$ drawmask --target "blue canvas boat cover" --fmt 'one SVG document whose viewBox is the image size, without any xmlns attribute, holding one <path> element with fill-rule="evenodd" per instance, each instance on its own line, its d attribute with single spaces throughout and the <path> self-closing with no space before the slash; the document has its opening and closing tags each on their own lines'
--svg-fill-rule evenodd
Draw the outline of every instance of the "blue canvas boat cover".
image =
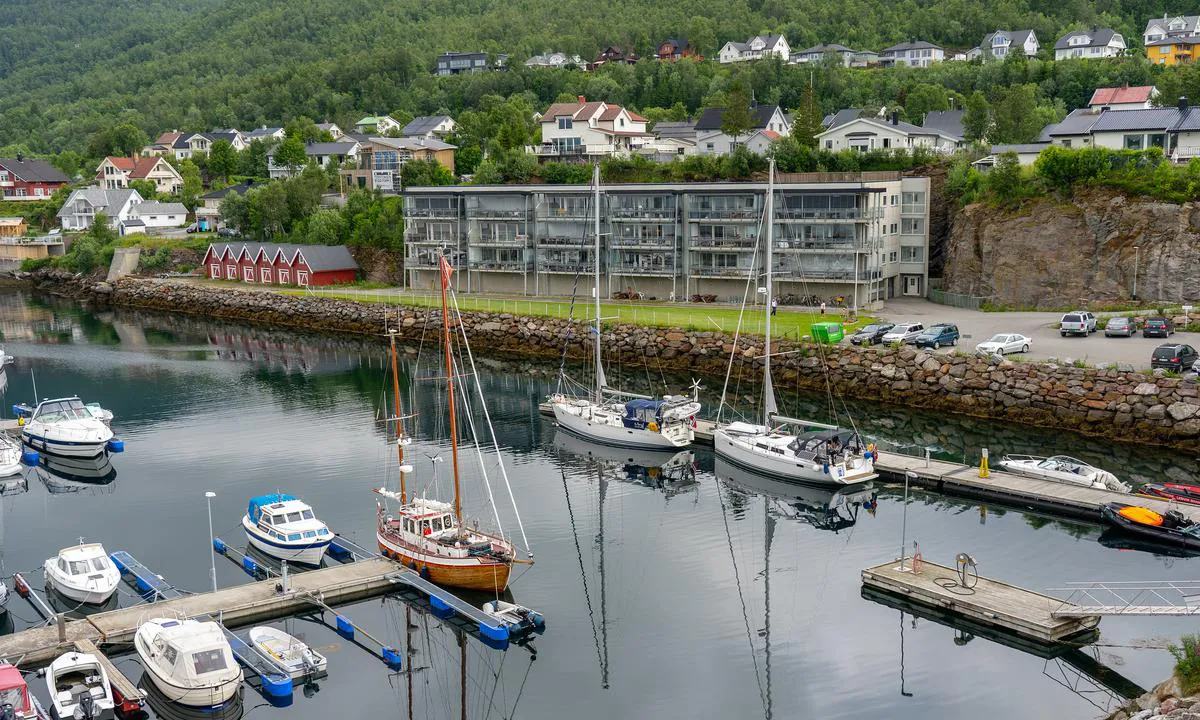
<svg viewBox="0 0 1200 720">
<path fill-rule="evenodd" d="M 296 500 L 296 498 L 288 494 L 276 493 L 272 494 L 254 497 L 249 500 L 247 512 L 252 522 L 257 523 L 261 513 L 261 509 L 270 505 L 286 501 Z"/>
<path fill-rule="evenodd" d="M 657 400 L 634 399 L 625 403 L 626 416 L 630 418 L 640 417 L 644 418 L 657 416 L 659 410 L 665 401 Z"/>
</svg>

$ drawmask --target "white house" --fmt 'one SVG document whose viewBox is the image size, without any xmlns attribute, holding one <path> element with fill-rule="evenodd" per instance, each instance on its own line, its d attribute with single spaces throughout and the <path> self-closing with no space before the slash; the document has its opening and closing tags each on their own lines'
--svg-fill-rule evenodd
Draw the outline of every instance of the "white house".
<svg viewBox="0 0 1200 720">
<path fill-rule="evenodd" d="M 219 140 L 228 140 L 233 150 L 241 152 L 247 145 L 245 139 L 239 131 L 220 131 L 222 132 L 198 133 L 183 133 L 175 141 L 172 148 L 176 159 L 185 159 L 202 154 L 206 154 L 210 151 L 212 144 Z"/>
<path fill-rule="evenodd" d="M 998 30 L 985 36 L 979 47 L 972 48 L 967 54 L 967 59 L 973 59 L 978 58 L 983 62 L 1003 59 L 1012 53 L 1021 53 L 1029 57 L 1036 56 L 1040 48 L 1037 38 L 1033 30 L 1022 30 L 1010 31 Z"/>
<path fill-rule="evenodd" d="M 91 227 L 97 214 L 104 213 L 114 228 L 121 228 L 122 223 L 134 218 L 133 208 L 144 200 L 136 190 L 128 189 L 106 189 L 91 187 L 73 191 L 57 214 L 62 228 L 67 231 L 85 231 Z"/>
<path fill-rule="evenodd" d="M 137 157 L 117 157 L 109 156 L 104 159 L 97 169 L 95 182 L 104 189 L 117 189 L 128 188 L 131 181 L 140 180 L 148 180 L 155 184 L 157 193 L 175 194 L 181 191 L 183 184 L 183 178 L 175 168 L 164 158 L 159 156 Z"/>
<path fill-rule="evenodd" d="M 972 163 L 973 166 L 982 171 L 992 170 L 1000 155 L 1011 152 L 1016 154 L 1019 166 L 1031 166 L 1043 150 L 1051 145 L 1047 141 L 1027 144 L 1000 144 L 992 146 L 990 154 Z"/>
<path fill-rule="evenodd" d="M 1144 33 L 1144 45 L 1149 46 L 1153 43 L 1171 37 L 1186 37 L 1200 34 L 1200 16 L 1176 16 L 1170 17 L 1164 14 L 1163 18 L 1155 18 L 1148 21 Z"/>
<path fill-rule="evenodd" d="M 524 64 L 528 67 L 542 67 L 553 68 L 574 67 L 586 70 L 587 64 L 577 55 L 573 55 L 569 56 L 561 52 L 552 52 L 548 51 L 543 54 L 533 56 L 527 59 Z"/>
<path fill-rule="evenodd" d="M 181 227 L 187 224 L 187 209 L 182 203 L 172 202 L 167 203 L 151 202 L 142 202 L 132 207 L 131 217 L 141 221 L 145 228 L 156 228 Z"/>
<path fill-rule="evenodd" d="M 331 162 L 340 165 L 348 160 L 356 160 L 361 145 L 355 141 L 342 141 L 340 142 L 326 142 L 306 143 L 305 148 L 305 153 L 309 162 L 314 162 L 321 167 L 327 167 Z M 291 169 L 285 166 L 276 165 L 274 160 L 277 146 L 268 152 L 268 167 L 270 179 L 278 179 L 290 177 L 294 174 Z"/>
<path fill-rule="evenodd" d="M 427 139 L 442 139 L 454 133 L 458 124 L 448 115 L 436 115 L 434 116 L 423 116 L 417 117 L 404 127 L 400 134 L 404 137 L 423 137 Z"/>
<path fill-rule="evenodd" d="M 1076 31 L 1068 33 L 1059 39 L 1055 45 L 1055 60 L 1061 60 L 1075 58 L 1105 58 L 1122 56 L 1126 50 L 1126 44 L 1122 35 L 1109 28 L 1098 28 L 1094 27 L 1086 31 Z"/>
<path fill-rule="evenodd" d="M 540 120 L 542 144 L 533 149 L 539 157 L 547 159 L 593 158 L 603 156 L 627 156 L 640 147 L 653 141 L 655 136 L 646 129 L 646 119 L 620 106 L 601 102 L 589 102 L 581 95 L 576 103 L 553 103 L 545 112 Z"/>
<path fill-rule="evenodd" d="M 844 66 L 849 67 L 856 59 L 859 53 L 845 46 L 836 44 L 822 44 L 798 51 L 792 55 L 790 62 L 797 63 L 819 62 L 828 55 L 837 57 Z"/>
<path fill-rule="evenodd" d="M 882 64 L 889 65 L 919 67 L 927 67 L 935 63 L 943 62 L 945 58 L 944 49 L 925 41 L 913 41 L 894 45 L 883 50 L 879 54 L 879 59 Z"/>
<path fill-rule="evenodd" d="M 1098 114 L 1089 131 L 1092 146 L 1113 149 L 1143 150 L 1152 147 L 1164 148 L 1165 153 L 1170 147 L 1168 141 L 1180 120 L 1182 115 L 1187 114 L 1188 110 L 1184 99 L 1182 109 L 1177 107 L 1130 110 L 1103 111 Z"/>
<path fill-rule="evenodd" d="M 316 126 L 320 131 L 329 133 L 333 141 L 338 141 L 346 134 L 341 130 L 339 126 L 334 123 L 317 123 Z"/>
<path fill-rule="evenodd" d="M 721 130 L 726 110 L 722 108 L 708 108 L 703 111 L 697 121 L 695 127 L 696 133 L 697 153 L 707 155 L 723 155 L 731 153 L 740 145 L 747 145 L 750 139 L 762 131 L 769 131 L 780 136 L 790 135 L 791 126 L 781 108 L 775 105 L 759 105 L 751 109 L 752 125 L 749 132 L 735 139 Z M 760 136 L 756 142 L 756 147 L 767 145 L 773 140 L 770 136 Z"/>
<path fill-rule="evenodd" d="M 1102 88 L 1097 88 L 1089 101 L 1089 108 L 1096 109 L 1107 108 L 1111 110 L 1142 109 L 1148 109 L 1152 107 L 1154 98 L 1159 94 L 1155 86 L 1130 86 L 1126 84 L 1120 87 Z"/>
<path fill-rule="evenodd" d="M 387 115 L 381 116 L 366 116 L 359 120 L 355 125 L 355 132 L 360 134 L 373 135 L 384 135 L 393 130 L 399 131 L 401 128 L 400 124 L 394 119 Z"/>
<path fill-rule="evenodd" d="M 781 34 L 755 36 L 743 43 L 729 41 L 719 51 L 719 62 L 723 64 L 760 59 L 765 57 L 776 56 L 787 62 L 790 58 L 791 50 L 786 38 Z"/>
<path fill-rule="evenodd" d="M 920 127 L 900 120 L 897 112 L 892 112 L 890 120 L 866 117 L 860 117 L 830 128 L 816 135 L 820 148 L 831 151 L 853 150 L 860 152 L 868 152 L 876 150 L 910 150 L 917 147 L 924 147 L 943 154 L 952 153 L 963 145 L 962 138 L 953 136 L 940 129 Z"/>
<path fill-rule="evenodd" d="M 263 126 L 243 133 L 244 140 L 247 144 L 255 140 L 264 141 L 270 143 L 278 142 L 283 140 L 285 136 L 285 130 L 281 127 L 271 127 Z"/>
</svg>

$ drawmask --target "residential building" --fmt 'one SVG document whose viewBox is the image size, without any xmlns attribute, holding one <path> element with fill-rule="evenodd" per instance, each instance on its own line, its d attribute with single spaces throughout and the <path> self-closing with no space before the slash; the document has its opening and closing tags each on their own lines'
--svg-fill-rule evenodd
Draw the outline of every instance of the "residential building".
<svg viewBox="0 0 1200 720">
<path fill-rule="evenodd" d="M 685 39 L 667 39 L 658 44 L 656 51 L 656 59 L 660 61 L 675 61 L 686 58 L 690 58 L 698 61 L 702 61 L 703 57 L 697 49 Z"/>
<path fill-rule="evenodd" d="M 144 147 L 141 153 L 144 156 L 162 156 L 174 154 L 174 144 L 179 138 L 182 133 L 178 131 L 163 132 L 154 142 Z"/>
<path fill-rule="evenodd" d="M 581 95 L 575 103 L 553 103 L 543 114 L 540 121 L 542 144 L 532 149 L 541 160 L 582 161 L 609 156 L 627 157 L 638 148 L 653 141 L 655 137 L 646 130 L 646 119 L 620 106 L 596 101 L 590 102 Z"/>
<path fill-rule="evenodd" d="M 578 55 L 573 55 L 569 56 L 561 52 L 554 52 L 546 51 L 544 54 L 532 56 L 526 60 L 524 64 L 528 67 L 565 68 L 571 67 L 576 68 L 586 69 L 587 65 Z"/>
<path fill-rule="evenodd" d="M 65 245 L 61 235 L 53 235 L 33 237 L 9 236 L 0 235 L 0 269 L 7 270 L 19 270 L 25 260 L 36 260 L 51 257 L 62 257 L 65 253 Z M 4 226 L 0 222 L 0 230 Z"/>
<path fill-rule="evenodd" d="M 1038 142 L 1025 144 L 999 144 L 991 146 L 990 154 L 973 162 L 973 166 L 982 171 L 988 171 L 995 165 L 1000 155 L 1011 152 L 1016 154 L 1020 166 L 1031 166 L 1043 150 L 1051 145 L 1047 142 Z"/>
<path fill-rule="evenodd" d="M 751 107 L 752 125 L 750 132 L 736 138 L 725 133 L 722 129 L 725 108 L 708 108 L 702 111 L 696 122 L 696 131 L 697 153 L 708 155 L 723 155 L 731 153 L 740 145 L 747 144 L 751 137 L 758 135 L 758 147 L 771 141 L 770 136 L 759 135 L 760 131 L 768 131 L 779 136 L 786 136 L 790 134 L 790 126 L 785 115 L 777 105 L 763 105 Z"/>
<path fill-rule="evenodd" d="M 326 123 L 320 123 L 316 124 L 318 130 L 329 133 L 330 137 L 333 141 L 339 141 L 344 135 L 344 133 L 336 123 Z"/>
<path fill-rule="evenodd" d="M 591 187 L 584 185 L 526 185 L 522 186 L 462 186 L 410 188 L 405 190 L 405 265 L 407 286 L 416 289 L 436 288 L 438 257 L 448 255 L 457 270 L 461 292 L 518 293 L 534 296 L 591 296 L 591 275 L 596 259 Z M 925 295 L 928 281 L 929 179 L 882 173 L 780 174 L 775 187 L 774 276 L 776 295 L 846 296 L 848 304 L 859 308 L 900 295 Z M 759 246 L 766 182 L 751 182 L 605 185 L 601 201 L 600 293 L 603 297 L 630 288 L 657 299 L 682 301 L 693 294 L 712 294 L 734 303 L 742 298 L 748 278 L 761 275 L 765 254 Z"/>
<path fill-rule="evenodd" d="M 174 154 L 177 159 L 186 159 L 198 155 L 207 155 L 213 143 L 222 140 L 229 142 L 233 150 L 241 152 L 248 145 L 240 132 L 233 130 L 204 133 L 181 133 L 172 146 Z"/>
<path fill-rule="evenodd" d="M 816 135 L 819 145 L 823 149 L 835 152 L 849 149 L 861 152 L 880 150 L 911 150 L 920 146 L 944 154 L 951 153 L 963 146 L 964 142 L 961 136 L 954 136 L 936 128 L 924 128 L 899 120 L 899 112 L 893 111 L 889 120 L 861 116 L 842 125 L 832 127 Z"/>
<path fill-rule="evenodd" d="M 922 122 L 922 127 L 937 130 L 948 136 L 960 138 L 964 137 L 963 122 L 964 110 L 949 110 L 947 111 L 933 111 L 927 112 Z"/>
<path fill-rule="evenodd" d="M 183 188 L 183 179 L 179 172 L 162 156 L 129 157 L 117 157 L 109 156 L 104 159 L 98 168 L 95 179 L 97 184 L 104 189 L 117 189 L 128 188 L 131 181 L 140 180 L 154 182 L 157 193 L 170 194 L 178 194 Z"/>
<path fill-rule="evenodd" d="M 1155 147 L 1162 148 L 1165 155 L 1176 162 L 1185 162 L 1200 156 L 1200 109 L 1188 105 L 1187 98 L 1180 98 L 1176 107 L 1114 110 L 1079 109 L 1072 112 L 1061 122 L 1044 130 L 1041 140 L 1049 139 L 1053 144 L 1068 147 L 1099 147 L 1117 150 L 1142 150 Z"/>
<path fill-rule="evenodd" d="M 23 217 L 0 217 L 0 238 L 16 238 L 23 237 L 28 231 L 28 225 Z"/>
<path fill-rule="evenodd" d="M 1120 87 L 1102 88 L 1097 88 L 1088 103 L 1089 107 L 1097 110 L 1106 107 L 1110 110 L 1145 109 L 1153 107 L 1153 100 L 1158 94 L 1157 88 L 1153 86 L 1137 86 L 1131 87 L 1127 84 Z"/>
<path fill-rule="evenodd" d="M 7 201 L 31 201 L 50 198 L 56 190 L 66 186 L 69 181 L 67 176 L 44 160 L 32 159 L 19 155 L 15 158 L 0 158 L 0 199 Z"/>
<path fill-rule="evenodd" d="M 727 42 L 721 49 L 718 56 L 719 62 L 723 64 L 760 59 L 766 57 L 777 57 L 786 62 L 791 58 L 791 49 L 786 38 L 781 34 L 755 36 L 744 42 Z"/>
<path fill-rule="evenodd" d="M 592 68 L 606 63 L 629 64 L 635 64 L 639 59 L 637 52 L 632 52 L 626 53 L 616 46 L 607 46 L 597 57 L 591 64 Z"/>
<path fill-rule="evenodd" d="M 328 167 L 331 162 L 339 166 L 349 161 L 355 161 L 360 147 L 359 143 L 355 141 L 343 141 L 341 142 L 311 142 L 305 144 L 305 153 L 309 163 L 314 163 L 323 168 Z M 295 169 L 275 164 L 275 158 L 277 147 L 273 147 L 268 153 L 268 167 L 270 179 L 289 178 L 304 168 Z"/>
<path fill-rule="evenodd" d="M 281 127 L 271 127 L 263 126 L 242 134 L 247 145 L 255 140 L 267 142 L 272 144 L 281 141 L 285 138 L 285 130 Z"/>
<path fill-rule="evenodd" d="M 880 54 L 869 50 L 855 51 L 850 58 L 850 67 L 865 67 L 881 65 L 882 59 Z"/>
<path fill-rule="evenodd" d="M 401 125 L 394 119 L 388 115 L 383 115 L 379 116 L 367 116 L 362 118 L 355 124 L 354 129 L 356 133 L 367 135 L 385 135 L 392 131 L 397 131 L 401 130 Z"/>
<path fill-rule="evenodd" d="M 182 203 L 174 202 L 161 203 L 157 202 L 142 202 L 132 207 L 132 217 L 140 220 L 146 229 L 181 227 L 187 224 L 188 211 Z"/>
<path fill-rule="evenodd" d="M 859 108 L 847 108 L 828 114 L 822 119 L 821 126 L 826 129 L 844 124 L 863 115 L 865 110 Z"/>
<path fill-rule="evenodd" d="M 357 277 L 359 267 L 345 246 L 302 245 L 244 242 L 210 244 L 204 256 L 202 265 L 205 276 L 214 279 L 239 280 L 245 283 L 281 285 L 318 286 L 353 282 Z"/>
<path fill-rule="evenodd" d="M 206 231 L 214 230 L 219 226 L 220 204 L 229 193 L 244 194 L 255 185 L 253 181 L 246 181 L 241 183 L 207 193 L 200 196 L 201 204 L 195 208 L 194 214 L 198 227 Z"/>
<path fill-rule="evenodd" d="M 1039 142 L 1046 142 L 1065 147 L 1085 147 L 1091 145 L 1090 128 L 1098 119 L 1101 109 L 1081 108 L 1072 111 L 1059 123 L 1052 124 L 1044 128 L 1039 138 Z"/>
<path fill-rule="evenodd" d="M 489 63 L 489 53 L 481 52 L 444 52 L 436 58 L 436 75 L 443 76 L 504 69 L 507 63 L 507 54 L 496 54 L 494 63 Z"/>
<path fill-rule="evenodd" d="M 133 209 L 144 200 L 136 190 L 128 189 L 107 189 L 91 187 L 73 191 L 57 214 L 64 231 L 85 231 L 91 227 L 97 214 L 103 213 L 114 228 L 125 235 L 124 225 L 135 219 Z"/>
<path fill-rule="evenodd" d="M 455 171 L 454 156 L 455 146 L 436 139 L 414 138 L 392 138 L 374 137 L 359 146 L 357 157 L 357 167 L 345 168 L 341 171 L 343 195 L 354 189 L 377 190 L 386 194 L 395 194 L 401 190 L 401 167 L 410 160 L 434 161 L 446 168 L 453 175 Z"/>
<path fill-rule="evenodd" d="M 822 44 L 792 53 L 791 63 L 798 63 L 819 62 L 827 56 L 837 58 L 844 66 L 848 67 L 852 65 L 859 53 L 843 45 L 837 44 Z"/>
<path fill-rule="evenodd" d="M 1070 32 L 1059 38 L 1054 47 L 1056 60 L 1076 58 L 1107 58 L 1124 56 L 1126 49 L 1126 44 L 1122 35 L 1109 28 L 1100 28 L 1094 27 L 1089 30 Z"/>
<path fill-rule="evenodd" d="M 1019 53 L 1029 57 L 1037 56 L 1040 46 L 1033 30 L 1020 30 L 1012 31 L 998 30 L 984 36 L 983 40 L 980 45 L 967 52 L 967 59 L 972 60 L 978 58 L 983 62 L 988 62 L 994 60 L 1001 60 L 1013 53 Z"/>
<path fill-rule="evenodd" d="M 454 133 L 458 125 L 449 115 L 436 115 L 416 117 L 402 129 L 401 135 L 405 137 L 423 137 L 429 139 L 443 139 L 447 136 Z"/>
<path fill-rule="evenodd" d="M 1200 34 L 1200 16 L 1169 16 L 1164 14 L 1162 18 L 1153 18 L 1148 20 L 1144 33 L 1143 45 L 1147 47 L 1149 57 L 1149 49 L 1151 45 L 1167 39 L 1188 37 Z"/>
<path fill-rule="evenodd" d="M 886 66 L 894 65 L 898 66 L 927 67 L 933 64 L 943 62 L 945 58 L 944 48 L 925 41 L 910 41 L 912 42 L 900 43 L 886 48 L 879 53 L 879 61 Z"/>
<path fill-rule="evenodd" d="M 1146 57 L 1152 64 L 1163 65 L 1177 65 L 1188 64 L 1200 57 L 1200 35 L 1190 35 L 1186 36 L 1169 36 L 1146 45 Z"/>
</svg>

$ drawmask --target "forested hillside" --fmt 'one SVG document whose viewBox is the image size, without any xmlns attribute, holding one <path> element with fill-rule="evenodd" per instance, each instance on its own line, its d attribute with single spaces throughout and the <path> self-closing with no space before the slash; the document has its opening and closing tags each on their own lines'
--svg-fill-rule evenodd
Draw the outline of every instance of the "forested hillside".
<svg viewBox="0 0 1200 720">
<path fill-rule="evenodd" d="M 1118 28 L 1134 46 L 1149 15 L 1196 10 L 1151 0 L 850 0 L 691 0 L 682 3 L 641 0 L 457 0 L 451 3 L 398 0 L 29 0 L 0 4 L 0 147 L 20 144 L 34 153 L 84 148 L 92 134 L 127 120 L 148 131 L 277 124 L 299 115 L 345 123 L 365 112 L 386 112 L 402 108 L 417 113 L 475 108 L 483 95 L 528 93 L 531 103 L 547 103 L 562 93 L 583 94 L 640 108 L 680 106 L 690 113 L 725 89 L 731 69 L 712 62 L 606 68 L 604 72 L 529 71 L 518 65 L 521 58 L 551 48 L 590 57 L 611 43 L 647 54 L 662 37 L 687 37 L 711 57 L 723 42 L 762 32 L 784 32 L 796 49 L 827 41 L 875 51 L 895 41 L 919 38 L 966 50 L 993 29 L 1033 27 L 1048 47 L 1065 28 L 1100 23 Z M 854 104 L 912 104 L 908 96 L 984 91 L 990 98 L 1012 84 L 1035 83 L 1040 104 L 1068 109 L 1082 103 L 1098 83 L 1168 82 L 1187 90 L 1187 78 L 1135 59 L 1120 63 L 1004 63 L 983 67 L 958 63 L 927 70 L 848 70 L 838 67 L 785 67 L 768 61 L 747 69 L 757 99 L 797 107 L 804 87 L 812 82 L 823 110 Z M 519 67 L 508 73 L 434 79 L 430 72 L 438 51 L 479 49 L 512 55 Z"/>
</svg>

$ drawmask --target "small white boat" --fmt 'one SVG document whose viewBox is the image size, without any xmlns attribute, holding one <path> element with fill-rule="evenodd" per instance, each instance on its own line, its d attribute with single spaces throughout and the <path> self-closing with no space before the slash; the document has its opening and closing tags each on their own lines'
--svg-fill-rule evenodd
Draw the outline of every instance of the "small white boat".
<svg viewBox="0 0 1200 720">
<path fill-rule="evenodd" d="M 134 643 L 147 675 L 159 691 L 170 701 L 188 706 L 206 708 L 219 707 L 235 696 L 243 678 L 243 673 L 219 624 L 210 621 L 182 620 L 155 618 L 140 625 L 135 635 Z"/>
<path fill-rule="evenodd" d="M 268 556 L 278 559 L 310 566 L 319 566 L 334 536 L 325 524 L 316 518 L 310 506 L 290 495 L 277 493 L 253 498 L 249 501 L 247 512 L 242 521 L 249 544 Z"/>
<path fill-rule="evenodd" d="M 269 626 L 259 626 L 251 629 L 248 634 L 251 644 L 294 680 L 316 679 L 325 675 L 327 670 L 327 657 L 313 650 L 306 643 L 283 631 Z"/>
<path fill-rule="evenodd" d="M 1003 470 L 1027 477 L 1073 484 L 1099 489 L 1125 493 L 1131 492 L 1131 486 L 1121 481 L 1111 473 L 1072 457 L 1061 455 L 1046 457 L 1013 454 L 1004 456 L 998 464 Z"/>
<path fill-rule="evenodd" d="M 23 449 L 20 443 L 6 434 L 0 434 L 0 477 L 6 477 L 22 473 L 24 469 L 22 462 Z"/>
<path fill-rule="evenodd" d="M 9 591 L 6 583 L 0 580 L 0 614 L 7 613 L 7 604 L 9 597 Z"/>
<path fill-rule="evenodd" d="M 94 418 L 109 426 L 114 417 L 112 412 L 101 407 L 99 403 L 87 403 L 84 406 L 88 413 Z"/>
<path fill-rule="evenodd" d="M 97 605 L 103 604 L 113 596 L 120 581 L 120 573 L 109 558 L 103 546 L 98 543 L 83 544 L 82 540 L 79 545 L 65 548 L 55 557 L 47 559 L 44 565 L 45 584 L 67 599 L 86 604 Z"/>
<path fill-rule="evenodd" d="M 29 691 L 27 684 L 19 669 L 9 663 L 0 663 L 0 712 L 6 717 L 12 717 L 18 720 L 39 720 L 45 717 L 37 700 Z M 11 716 L 7 715 L 10 707 L 12 712 Z"/>
<path fill-rule="evenodd" d="M 484 603 L 481 607 L 483 612 L 501 622 L 507 626 L 511 635 L 519 635 L 531 632 L 545 630 L 545 618 L 539 613 L 529 608 L 497 599 Z"/>
<path fill-rule="evenodd" d="M 21 428 L 22 438 L 26 444 L 45 453 L 73 457 L 96 457 L 104 452 L 113 434 L 106 424 L 93 416 L 78 397 L 43 400 L 30 413 L 30 417 Z"/>
<path fill-rule="evenodd" d="M 52 717 L 56 720 L 107 720 L 114 717 L 115 705 L 107 673 L 95 655 L 73 652 L 60 656 L 49 665 L 45 672 L 46 683 L 50 700 Z"/>
</svg>

